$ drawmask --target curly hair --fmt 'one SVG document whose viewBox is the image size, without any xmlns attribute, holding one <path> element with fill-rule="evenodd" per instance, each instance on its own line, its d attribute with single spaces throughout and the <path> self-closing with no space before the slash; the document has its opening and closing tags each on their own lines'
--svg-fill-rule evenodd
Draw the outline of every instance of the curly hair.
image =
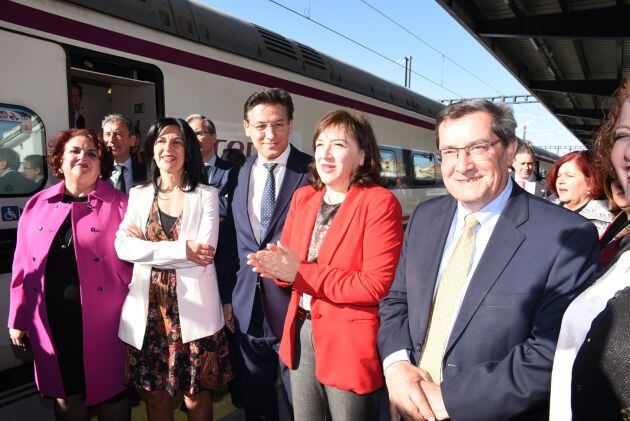
<svg viewBox="0 0 630 421">
<path fill-rule="evenodd" d="M 607 182 L 616 179 L 615 172 L 611 160 L 611 152 L 615 142 L 615 128 L 619 118 L 623 104 L 630 99 L 630 78 L 627 78 L 622 81 L 620 86 L 613 95 L 615 99 L 613 106 L 609 109 L 606 119 L 602 125 L 594 142 L 594 161 L 596 166 L 604 175 Z"/>
<path fill-rule="evenodd" d="M 360 150 L 365 154 L 363 163 L 352 176 L 351 185 L 357 185 L 365 187 L 380 183 L 381 163 L 380 155 L 376 139 L 370 123 L 365 117 L 358 113 L 341 109 L 327 113 L 317 124 L 312 137 L 312 147 L 314 152 L 316 143 L 321 133 L 329 127 L 340 127 L 344 129 L 347 135 L 356 141 Z M 317 190 L 323 189 L 323 183 L 317 171 L 315 162 L 313 161 L 310 166 L 311 176 L 308 183 Z"/>
<path fill-rule="evenodd" d="M 97 151 L 100 163 L 100 178 L 107 179 L 111 176 L 114 166 L 114 159 L 110 148 L 106 146 L 105 142 L 98 137 L 96 132 L 90 129 L 70 129 L 68 130 L 63 130 L 57 133 L 52 140 L 47 159 L 50 168 L 54 176 L 60 179 L 65 179 L 61 169 L 66 142 L 75 137 L 82 136 L 87 137 L 93 144 Z"/>
<path fill-rule="evenodd" d="M 573 161 L 579 170 L 584 175 L 589 191 L 589 199 L 600 199 L 604 194 L 604 178 L 602 174 L 594 164 L 588 152 L 584 151 L 574 151 L 563 156 L 554 163 L 547 176 L 547 181 L 548 187 L 553 194 L 557 195 L 556 183 L 559 171 L 563 164 Z"/>
</svg>

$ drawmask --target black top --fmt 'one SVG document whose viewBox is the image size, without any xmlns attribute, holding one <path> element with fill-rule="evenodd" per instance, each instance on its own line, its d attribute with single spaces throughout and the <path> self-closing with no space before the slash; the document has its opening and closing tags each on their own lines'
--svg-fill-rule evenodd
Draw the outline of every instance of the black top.
<svg viewBox="0 0 630 421">
<path fill-rule="evenodd" d="M 178 217 L 172 216 L 165 213 L 160 209 L 159 210 L 160 220 L 162 228 L 167 235 L 170 234 L 178 219 Z"/>
<path fill-rule="evenodd" d="M 630 286 L 615 294 L 608 302 L 605 308 L 593 321 L 585 340 L 576 357 L 573 368 L 572 377 L 572 411 L 574 420 L 630 420 Z M 617 258 L 624 252 L 630 250 L 630 236 L 626 236 L 622 241 L 622 246 Z"/>
<path fill-rule="evenodd" d="M 70 212 L 59 228 L 50 247 L 46 263 L 44 286 L 46 305 L 46 313 L 65 391 L 67 396 L 85 392 L 85 378 L 83 362 L 83 345 L 82 312 L 80 288 L 80 283 L 75 255 L 71 218 L 72 212 Z M 87 201 L 87 197 L 80 198 L 64 195 L 62 201 L 66 203 Z"/>
</svg>

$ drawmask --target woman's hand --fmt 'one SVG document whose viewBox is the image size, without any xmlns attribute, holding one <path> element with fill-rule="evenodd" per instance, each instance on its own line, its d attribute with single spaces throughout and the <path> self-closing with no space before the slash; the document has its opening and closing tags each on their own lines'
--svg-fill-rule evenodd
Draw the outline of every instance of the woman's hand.
<svg viewBox="0 0 630 421">
<path fill-rule="evenodd" d="M 140 228 L 138 226 L 134 225 L 129 225 L 125 230 L 126 233 L 129 237 L 134 238 L 145 240 L 145 238 L 144 234 Z"/>
<path fill-rule="evenodd" d="M 191 261 L 201 266 L 206 266 L 214 263 L 213 257 L 215 253 L 215 249 L 208 244 L 200 243 L 190 240 L 186 241 L 186 258 Z"/>
<path fill-rule="evenodd" d="M 25 348 L 27 345 L 27 331 L 23 330 L 13 329 L 9 329 L 10 336 L 12 344 L 19 347 Z"/>
<path fill-rule="evenodd" d="M 268 278 L 275 278 L 285 282 L 291 283 L 295 280 L 301 261 L 293 251 L 283 246 L 278 241 L 278 244 L 267 244 L 268 250 L 249 254 L 247 264 L 253 266 L 253 271 L 258 273 L 262 276 Z"/>
</svg>

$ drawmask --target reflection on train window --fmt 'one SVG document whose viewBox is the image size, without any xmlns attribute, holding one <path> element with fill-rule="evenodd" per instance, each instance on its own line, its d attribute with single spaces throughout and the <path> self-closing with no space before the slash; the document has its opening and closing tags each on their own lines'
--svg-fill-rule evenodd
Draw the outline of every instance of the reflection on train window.
<svg viewBox="0 0 630 421">
<path fill-rule="evenodd" d="M 397 178 L 397 164 L 396 155 L 394 151 L 389 150 L 380 148 L 379 150 L 381 158 L 381 177 L 388 178 Z"/>
<path fill-rule="evenodd" d="M 435 181 L 436 177 L 435 165 L 433 155 L 427 154 L 413 153 L 413 173 L 414 181 L 420 182 Z"/>
<path fill-rule="evenodd" d="M 0 104 L 0 196 L 25 196 L 31 194 L 45 185 L 47 176 L 45 157 L 45 129 L 42 121 L 35 113 L 23 107 L 4 104 Z"/>
</svg>

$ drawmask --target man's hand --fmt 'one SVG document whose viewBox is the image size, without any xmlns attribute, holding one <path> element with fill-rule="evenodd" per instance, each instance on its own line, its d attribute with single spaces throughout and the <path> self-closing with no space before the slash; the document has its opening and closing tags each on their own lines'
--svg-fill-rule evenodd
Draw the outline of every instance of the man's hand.
<svg viewBox="0 0 630 421">
<path fill-rule="evenodd" d="M 444 420 L 449 418 L 443 399 L 441 392 L 441 386 L 435 383 L 428 381 L 423 380 L 421 383 L 421 387 L 424 392 L 432 410 L 435 415 L 437 420 Z"/>
<path fill-rule="evenodd" d="M 230 332 L 234 333 L 235 331 L 235 324 L 233 319 L 232 304 L 230 303 L 225 303 L 227 304 L 223 304 L 223 309 L 225 321 L 226 325 Z"/>
<path fill-rule="evenodd" d="M 213 260 L 215 250 L 213 247 L 208 244 L 200 243 L 190 240 L 186 242 L 186 259 L 201 266 L 206 266 L 215 262 Z"/>
<path fill-rule="evenodd" d="M 389 394 L 389 399 L 391 404 L 402 418 L 406 420 L 421 421 L 433 421 L 436 419 L 428 400 L 421 386 L 422 381 L 430 381 L 430 377 L 426 372 L 406 361 L 398 361 L 389 366 L 385 372 L 386 382 Z"/>
</svg>

